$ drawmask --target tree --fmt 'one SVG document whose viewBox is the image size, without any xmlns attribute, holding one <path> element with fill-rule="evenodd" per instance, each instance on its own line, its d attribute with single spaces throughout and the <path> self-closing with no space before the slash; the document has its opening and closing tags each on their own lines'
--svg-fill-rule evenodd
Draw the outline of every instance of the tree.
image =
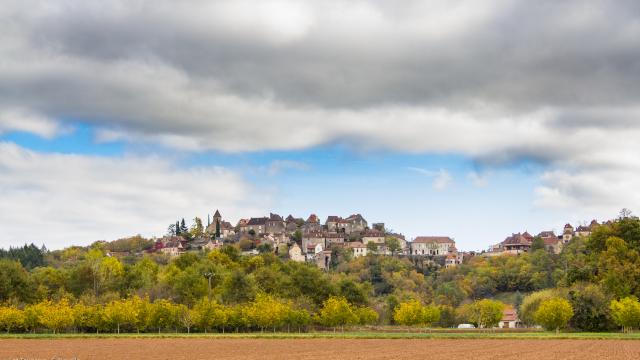
<svg viewBox="0 0 640 360">
<path fill-rule="evenodd" d="M 249 320 L 255 325 L 259 327 L 262 331 L 266 328 L 273 328 L 274 332 L 276 327 L 280 326 L 284 322 L 288 308 L 282 303 L 271 296 L 263 293 L 259 293 L 248 309 Z"/>
<path fill-rule="evenodd" d="M 392 255 L 395 255 L 399 250 L 400 252 L 401 248 L 400 241 L 395 237 L 386 237 L 385 240 L 385 245 L 388 251 L 390 251 Z"/>
<path fill-rule="evenodd" d="M 187 235 L 188 233 L 188 229 L 185 222 L 184 218 L 182 218 L 180 224 L 180 234 L 183 235 Z"/>
<path fill-rule="evenodd" d="M 302 328 L 307 326 L 311 321 L 311 317 L 308 311 L 303 309 L 294 309 L 291 307 L 289 307 L 285 317 L 285 323 L 289 330 L 291 326 L 292 327 L 297 328 L 300 333 Z"/>
<path fill-rule="evenodd" d="M 378 251 L 378 247 L 376 243 L 372 241 L 370 241 L 366 243 L 367 253 L 376 254 Z"/>
<path fill-rule="evenodd" d="M 214 326 L 214 320 L 215 314 L 214 314 L 216 303 L 211 300 L 207 298 L 203 298 L 195 304 L 193 309 L 194 313 L 194 324 L 199 328 L 207 332 L 207 330 Z"/>
<path fill-rule="evenodd" d="M 173 236 L 177 235 L 177 228 L 176 224 L 173 224 L 173 223 L 169 225 L 167 229 L 167 235 L 169 236 Z"/>
<path fill-rule="evenodd" d="M 191 228 L 190 232 L 191 238 L 195 238 L 203 236 L 204 232 L 204 228 L 202 222 L 202 221 L 199 217 L 195 217 L 194 219 L 194 223 Z"/>
<path fill-rule="evenodd" d="M 524 298 L 518 310 L 518 314 L 521 321 L 524 325 L 528 326 L 532 326 L 536 324 L 534 317 L 535 312 L 537 311 L 541 303 L 546 300 L 557 296 L 557 292 L 553 289 L 549 289 L 532 293 Z"/>
<path fill-rule="evenodd" d="M 34 333 L 37 328 L 42 325 L 41 319 L 43 314 L 45 310 L 45 303 L 40 303 L 36 304 L 26 305 L 23 311 L 24 319 L 24 325 L 26 329 Z"/>
<path fill-rule="evenodd" d="M 97 333 L 105 322 L 104 319 L 104 308 L 100 305 L 88 306 L 82 303 L 77 303 L 72 307 L 74 323 L 74 326 L 82 331 L 89 329 L 94 329 Z"/>
<path fill-rule="evenodd" d="M 570 303 L 564 298 L 555 297 L 543 301 L 534 315 L 534 320 L 548 330 L 555 330 L 557 334 L 560 328 L 564 328 L 567 324 L 573 315 L 573 310 Z"/>
<path fill-rule="evenodd" d="M 429 325 L 436 322 L 440 319 L 440 311 L 438 307 L 434 306 L 424 306 L 417 300 L 410 300 L 410 301 L 401 303 L 395 308 L 394 319 L 396 323 L 407 326 L 422 326 Z"/>
<path fill-rule="evenodd" d="M 20 262 L 14 260 L 4 259 L 0 259 L 0 303 L 12 299 L 29 302 L 35 293 L 35 289 L 27 271 L 23 267 Z"/>
<path fill-rule="evenodd" d="M 194 311 L 190 309 L 184 304 L 177 304 L 175 307 L 175 311 L 178 323 L 187 329 L 187 333 L 190 333 L 190 329 L 194 324 L 196 316 Z"/>
<path fill-rule="evenodd" d="M 412 300 L 400 303 L 395 309 L 393 318 L 396 323 L 401 325 L 408 326 L 415 326 L 424 325 L 423 308 L 422 304 L 417 300 Z"/>
<path fill-rule="evenodd" d="M 610 307 L 613 319 L 616 324 L 622 327 L 623 332 L 629 332 L 636 328 L 640 328 L 640 303 L 636 297 L 630 296 L 631 297 L 626 297 L 619 300 L 614 300 L 610 302 Z"/>
<path fill-rule="evenodd" d="M 158 334 L 164 328 L 172 327 L 177 324 L 175 310 L 173 304 L 167 300 L 162 299 L 156 301 L 152 303 L 151 308 L 150 314 L 149 321 L 150 326 L 158 329 Z"/>
<path fill-rule="evenodd" d="M 324 302 L 318 314 L 319 321 L 322 325 L 334 328 L 340 326 L 344 332 L 344 326 L 356 323 L 358 319 L 352 307 L 345 298 L 332 296 Z"/>
<path fill-rule="evenodd" d="M 546 249 L 545 248 L 544 240 L 541 237 L 537 236 L 533 239 L 530 250 L 530 252 L 534 252 L 534 251 Z"/>
<path fill-rule="evenodd" d="M 134 325 L 136 321 L 137 309 L 132 302 L 124 300 L 114 300 L 107 304 L 104 309 L 104 318 L 107 325 L 112 329 L 116 328 L 118 335 L 120 332 L 121 325 Z"/>
<path fill-rule="evenodd" d="M 480 328 L 490 328 L 498 325 L 503 316 L 504 304 L 499 301 L 488 299 L 484 299 L 462 306 L 459 312 L 461 319 L 475 324 Z"/>
<path fill-rule="evenodd" d="M 52 330 L 54 334 L 73 325 L 74 321 L 72 308 L 70 307 L 67 299 L 65 298 L 56 303 L 49 301 L 44 302 L 42 311 L 40 315 L 40 322 L 47 328 Z"/>
<path fill-rule="evenodd" d="M 364 307 L 355 308 L 355 313 L 358 319 L 357 323 L 361 325 L 371 325 L 376 324 L 379 318 L 379 314 L 374 310 L 368 307 Z"/>
<path fill-rule="evenodd" d="M 24 324 L 24 316 L 23 312 L 15 307 L 0 307 L 0 328 L 6 330 L 7 333 L 14 329 L 22 327 Z"/>
<path fill-rule="evenodd" d="M 575 313 L 568 324 L 571 328 L 589 332 L 602 331 L 608 331 L 614 329 L 614 324 L 611 317 L 610 304 L 610 297 L 603 292 L 600 286 L 592 284 L 580 284 L 573 287 L 568 293 L 568 299 Z"/>
</svg>

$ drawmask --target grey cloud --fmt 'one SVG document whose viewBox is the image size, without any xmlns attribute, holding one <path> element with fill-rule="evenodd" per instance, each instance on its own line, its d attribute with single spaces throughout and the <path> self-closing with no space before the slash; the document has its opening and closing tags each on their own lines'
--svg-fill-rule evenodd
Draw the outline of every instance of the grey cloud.
<svg viewBox="0 0 640 360">
<path fill-rule="evenodd" d="M 231 151 L 289 150 L 342 142 L 359 149 L 390 149 L 398 151 L 462 154 L 489 165 L 531 159 L 548 167 L 550 171 L 562 170 L 577 182 L 587 181 L 586 172 L 600 179 L 612 176 L 599 172 L 602 168 L 626 174 L 631 165 L 617 161 L 621 154 L 637 154 L 640 65 L 639 3 L 635 1 L 409 1 L 400 6 L 383 1 L 259 1 L 64 1 L 8 0 L 0 9 L 0 54 L 0 131 L 17 128 L 1 115 L 19 108 L 36 117 L 61 122 L 70 117 L 98 125 L 102 140 L 115 139 L 156 142 L 179 149 Z M 550 177 L 544 188 L 576 199 L 591 189 L 594 199 L 600 198 L 592 185 L 577 192 Z"/>
</svg>

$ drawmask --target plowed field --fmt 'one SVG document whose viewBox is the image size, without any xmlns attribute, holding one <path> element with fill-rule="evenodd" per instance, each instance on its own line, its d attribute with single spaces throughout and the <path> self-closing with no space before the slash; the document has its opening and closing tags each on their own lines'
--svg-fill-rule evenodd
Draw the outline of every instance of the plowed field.
<svg viewBox="0 0 640 360">
<path fill-rule="evenodd" d="M 612 359 L 640 359 L 640 341 L 628 340 L 487 340 L 463 339 L 457 340 L 429 339 L 238 339 L 176 338 L 140 339 L 125 339 L 0 339 L 0 359 L 186 359 L 257 359 L 261 360 L 278 359 L 319 359 L 326 360 L 349 359 L 521 359 L 577 359 L 581 360 Z"/>
</svg>

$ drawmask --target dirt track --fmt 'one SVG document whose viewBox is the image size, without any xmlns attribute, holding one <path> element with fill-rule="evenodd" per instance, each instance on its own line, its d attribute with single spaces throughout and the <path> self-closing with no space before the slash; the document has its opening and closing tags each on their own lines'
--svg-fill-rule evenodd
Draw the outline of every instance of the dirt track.
<svg viewBox="0 0 640 360">
<path fill-rule="evenodd" d="M 428 340 L 310 339 L 277 340 L 265 339 L 195 339 L 72 339 L 50 340 L 0 340 L 0 359 L 205 359 L 257 359 L 264 360 L 275 359 L 418 359 L 537 359 L 640 359 L 640 341 L 618 340 Z"/>
</svg>

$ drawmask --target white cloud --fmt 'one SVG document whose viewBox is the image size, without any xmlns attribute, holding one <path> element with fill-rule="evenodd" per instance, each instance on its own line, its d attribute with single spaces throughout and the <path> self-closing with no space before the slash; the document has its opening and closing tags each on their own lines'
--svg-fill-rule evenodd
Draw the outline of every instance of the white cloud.
<svg viewBox="0 0 640 360">
<path fill-rule="evenodd" d="M 269 195 L 251 186 L 236 173 L 220 167 L 202 167 L 182 168 L 174 162 L 154 157 L 133 157 L 105 158 L 94 156 L 47 154 L 27 150 L 14 144 L 5 142 L 0 144 L 0 222 L 6 226 L 0 239 L 0 247 L 16 246 L 26 242 L 44 243 L 51 248 L 58 248 L 72 244 L 86 244 L 100 239 L 110 240 L 139 233 L 146 236 L 163 235 L 171 222 L 183 217 L 188 221 L 196 216 L 204 217 L 219 208 L 227 220 L 235 221 L 241 216 L 263 213 L 268 209 L 271 199 Z"/>
<path fill-rule="evenodd" d="M 421 168 L 413 167 L 409 167 L 408 169 L 428 177 L 433 178 L 432 186 L 436 190 L 441 191 L 445 189 L 449 186 L 452 181 L 452 177 L 450 173 L 444 169 L 440 169 L 436 171 L 433 171 Z"/>
<path fill-rule="evenodd" d="M 23 109 L 8 109 L 3 111 L 0 107 L 0 133 L 12 131 L 19 131 L 32 133 L 45 138 L 51 138 L 60 133 L 62 129 L 56 121 L 45 116 Z"/>
</svg>

